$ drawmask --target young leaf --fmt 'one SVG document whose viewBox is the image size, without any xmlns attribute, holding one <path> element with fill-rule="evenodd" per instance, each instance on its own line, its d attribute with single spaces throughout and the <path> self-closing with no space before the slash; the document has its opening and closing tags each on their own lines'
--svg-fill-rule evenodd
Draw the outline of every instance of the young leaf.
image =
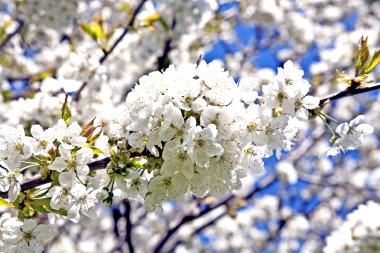
<svg viewBox="0 0 380 253">
<path fill-rule="evenodd" d="M 104 152 L 97 148 L 93 146 L 89 147 L 92 149 L 94 155 L 105 154 Z"/>
<path fill-rule="evenodd" d="M 68 95 L 66 94 L 65 100 L 61 109 L 61 118 L 63 119 L 67 126 L 70 122 L 72 117 L 70 110 L 68 106 Z"/>
<path fill-rule="evenodd" d="M 372 72 L 378 64 L 380 61 L 380 50 L 377 50 L 374 54 L 371 60 L 372 61 L 368 61 L 364 68 L 364 74 L 367 74 Z"/>
<path fill-rule="evenodd" d="M 31 202 L 31 207 L 36 211 L 40 212 L 41 213 L 49 213 L 51 212 L 47 209 L 46 209 L 44 205 L 40 205 L 32 203 Z"/>
<path fill-rule="evenodd" d="M 355 76 L 357 76 L 360 74 L 360 70 L 362 69 L 364 65 L 367 61 L 368 60 L 369 52 L 367 44 L 368 37 L 364 38 L 365 37 L 361 37 L 360 41 L 359 50 L 358 56 L 357 56 L 355 64 Z"/>
<path fill-rule="evenodd" d="M 92 21 L 91 26 L 92 30 L 94 33 L 96 37 L 95 41 L 96 40 L 97 40 L 101 41 L 104 40 L 106 36 L 105 37 L 105 33 L 103 27 L 101 23 L 101 21 Z"/>
<path fill-rule="evenodd" d="M 82 22 L 78 24 L 80 25 L 80 26 L 84 32 L 90 36 L 93 40 L 97 41 L 97 35 L 95 31 L 93 30 L 91 26 L 85 23 Z"/>
<path fill-rule="evenodd" d="M 13 207 L 15 206 L 11 203 L 10 203 L 7 201 L 0 197 L 0 206 Z"/>
<path fill-rule="evenodd" d="M 83 129 L 80 134 L 82 136 L 87 138 L 88 140 L 92 135 L 92 134 L 96 128 L 96 127 L 92 126 L 94 125 L 95 118 L 89 122 Z"/>
<path fill-rule="evenodd" d="M 61 208 L 60 210 L 56 210 L 52 208 L 51 208 L 50 204 L 51 198 L 49 197 L 50 198 L 37 199 L 33 199 L 31 205 L 34 209 L 35 210 L 42 213 L 55 213 L 60 215 L 67 216 L 67 211 Z"/>
</svg>

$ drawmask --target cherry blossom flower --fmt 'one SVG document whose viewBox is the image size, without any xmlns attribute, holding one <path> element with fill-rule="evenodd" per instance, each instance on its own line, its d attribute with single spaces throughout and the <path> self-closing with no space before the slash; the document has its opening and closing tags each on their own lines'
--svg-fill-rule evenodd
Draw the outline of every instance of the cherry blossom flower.
<svg viewBox="0 0 380 253">
<path fill-rule="evenodd" d="M 33 149 L 33 153 L 36 155 L 42 154 L 46 154 L 51 148 L 55 147 L 53 143 L 55 139 L 55 129 L 51 128 L 44 130 L 43 129 L 40 125 L 33 125 L 31 128 L 31 133 L 35 140 L 32 141 Z"/>
<path fill-rule="evenodd" d="M 52 164 L 48 167 L 50 170 L 54 170 L 60 172 L 59 179 L 61 185 L 67 185 L 74 176 L 85 176 L 89 173 L 89 169 L 88 164 L 91 159 L 93 154 L 91 148 L 82 148 L 76 152 L 75 156 L 73 156 L 72 151 L 65 149 L 61 144 L 58 149 L 61 156 L 56 158 Z"/>
<path fill-rule="evenodd" d="M 16 157 L 16 156 L 20 156 L 25 159 L 29 158 L 33 154 L 33 149 L 32 144 L 33 138 L 26 136 L 24 130 L 20 125 L 16 128 L 11 127 L 2 125 L 0 129 L 0 156 L 4 159 L 12 159 Z"/>
<path fill-rule="evenodd" d="M 59 120 L 57 125 L 56 128 L 57 139 L 65 149 L 71 150 L 72 149 L 76 146 L 81 147 L 85 145 L 87 141 L 86 137 L 80 136 L 82 129 L 77 122 L 72 122 L 68 127 L 65 122 L 61 119 L 62 120 Z"/>
<path fill-rule="evenodd" d="M 0 173 L 0 191 L 4 192 L 8 192 L 8 198 L 10 202 L 14 202 L 16 200 L 19 193 L 21 189 L 21 184 L 23 180 L 23 176 L 20 172 L 20 159 L 16 157 L 16 158 L 8 160 L 3 161 L 1 162 Z"/>
<path fill-rule="evenodd" d="M 365 116 L 360 115 L 353 119 L 349 123 L 345 122 L 339 125 L 336 129 L 336 131 L 339 136 L 335 139 L 332 147 L 325 151 L 326 156 L 334 156 L 340 154 L 340 152 L 345 152 L 348 150 L 352 150 L 356 149 L 360 147 L 365 137 L 373 132 L 373 128 L 370 124 L 363 123 Z"/>
<path fill-rule="evenodd" d="M 16 245 L 11 247 L 10 252 L 13 253 L 17 253 L 32 252 L 39 253 L 43 252 L 43 247 L 41 241 L 51 238 L 55 233 L 53 227 L 49 225 L 39 224 L 35 221 L 29 219 L 24 221 L 24 223 L 15 233 L 16 237 L 7 241 Z"/>
</svg>

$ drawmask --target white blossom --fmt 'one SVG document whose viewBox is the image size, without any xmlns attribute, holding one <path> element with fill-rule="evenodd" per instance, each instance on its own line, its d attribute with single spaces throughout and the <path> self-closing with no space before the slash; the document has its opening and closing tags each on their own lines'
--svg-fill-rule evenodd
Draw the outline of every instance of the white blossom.
<svg viewBox="0 0 380 253">
<path fill-rule="evenodd" d="M 21 184 L 23 180 L 23 176 L 20 172 L 20 159 L 16 158 L 8 160 L 6 160 L 1 162 L 0 165 L 0 191 L 4 192 L 8 192 L 8 198 L 10 202 L 14 202 L 17 199 L 18 195 L 21 190 Z"/>
<path fill-rule="evenodd" d="M 55 234 L 53 227 L 49 225 L 39 224 L 35 221 L 30 219 L 24 221 L 24 223 L 15 233 L 17 237 L 10 240 L 16 246 L 12 246 L 10 250 L 11 253 L 19 253 L 30 252 L 39 253 L 43 252 L 43 247 L 41 243 L 44 240 L 51 238 Z"/>
<path fill-rule="evenodd" d="M 80 147 L 85 145 L 87 140 L 84 136 L 80 136 L 82 129 L 77 122 L 72 122 L 68 127 L 62 119 L 58 121 L 56 128 L 57 139 L 61 144 L 64 148 L 69 150 L 74 149 L 75 145 Z"/>
</svg>

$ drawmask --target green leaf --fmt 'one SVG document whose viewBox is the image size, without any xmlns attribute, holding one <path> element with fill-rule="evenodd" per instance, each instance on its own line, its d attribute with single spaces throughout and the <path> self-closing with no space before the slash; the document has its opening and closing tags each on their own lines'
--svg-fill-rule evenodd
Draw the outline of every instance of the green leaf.
<svg viewBox="0 0 380 253">
<path fill-rule="evenodd" d="M 95 147 L 91 146 L 90 148 L 92 149 L 94 155 L 105 154 L 104 152 L 99 149 Z"/>
<path fill-rule="evenodd" d="M 37 204 L 31 203 L 31 207 L 36 211 L 42 213 L 49 213 L 51 212 L 42 205 L 43 206 L 41 206 Z"/>
<path fill-rule="evenodd" d="M 7 201 L 0 197 L 0 206 L 13 207 L 15 206 L 11 203 L 10 203 Z"/>
<path fill-rule="evenodd" d="M 54 210 L 56 209 L 51 208 L 50 204 L 51 198 L 49 197 L 50 198 L 37 199 L 33 199 L 31 203 L 31 205 L 33 208 L 35 210 L 42 213 L 55 213 L 60 215 L 67 216 L 67 211 L 64 209 Z"/>
<path fill-rule="evenodd" d="M 369 60 L 366 65 L 364 67 L 364 74 L 368 74 L 372 72 L 376 67 L 380 61 L 380 50 L 377 50 L 374 54 L 370 62 Z"/>
<path fill-rule="evenodd" d="M 18 214 L 18 218 L 20 221 L 24 221 L 25 217 L 24 213 L 21 211 L 20 210 Z"/>
<path fill-rule="evenodd" d="M 72 116 L 71 112 L 68 106 L 68 95 L 66 94 L 65 100 L 61 109 L 61 117 L 64 121 L 67 124 L 65 125 L 69 125 L 69 124 L 71 120 Z"/>
<path fill-rule="evenodd" d="M 100 21 L 92 21 L 91 26 L 92 30 L 96 37 L 95 41 L 96 40 L 100 40 L 101 41 L 105 39 L 106 37 L 103 27 L 104 26 L 102 26 Z"/>
<path fill-rule="evenodd" d="M 165 30 L 165 31 L 169 31 L 170 29 L 170 27 L 166 20 L 164 18 L 160 17 L 159 20 L 160 24 L 162 25 Z"/>
<path fill-rule="evenodd" d="M 369 52 L 367 44 L 368 37 L 364 38 L 365 37 L 361 37 L 360 41 L 359 50 L 358 56 L 357 56 L 355 64 L 355 76 L 358 76 L 360 73 L 359 72 L 367 61 L 368 60 Z"/>
<path fill-rule="evenodd" d="M 78 24 L 80 25 L 80 26 L 84 32 L 90 36 L 93 40 L 97 41 L 97 35 L 96 33 L 89 24 L 87 24 L 82 22 Z"/>
<path fill-rule="evenodd" d="M 106 37 L 106 36 L 101 20 L 93 20 L 90 25 L 82 22 L 80 23 L 79 24 L 83 31 L 91 37 L 96 42 L 104 40 Z"/>
</svg>

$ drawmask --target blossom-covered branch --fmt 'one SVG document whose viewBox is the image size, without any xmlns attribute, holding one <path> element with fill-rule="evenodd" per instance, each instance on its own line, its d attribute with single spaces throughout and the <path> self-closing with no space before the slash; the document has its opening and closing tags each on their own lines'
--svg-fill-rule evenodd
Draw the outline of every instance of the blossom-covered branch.
<svg viewBox="0 0 380 253">
<path fill-rule="evenodd" d="M 21 185 L 21 191 L 26 191 L 43 185 L 52 182 L 51 178 L 47 178 L 43 179 L 39 176 L 37 176 L 37 177 L 26 182 Z M 96 161 L 92 162 L 88 164 L 90 171 L 94 171 L 102 169 L 105 169 L 107 165 L 110 161 L 109 157 Z M 0 192 L 0 197 L 2 198 L 6 198 L 7 196 L 7 192 Z"/>
</svg>

